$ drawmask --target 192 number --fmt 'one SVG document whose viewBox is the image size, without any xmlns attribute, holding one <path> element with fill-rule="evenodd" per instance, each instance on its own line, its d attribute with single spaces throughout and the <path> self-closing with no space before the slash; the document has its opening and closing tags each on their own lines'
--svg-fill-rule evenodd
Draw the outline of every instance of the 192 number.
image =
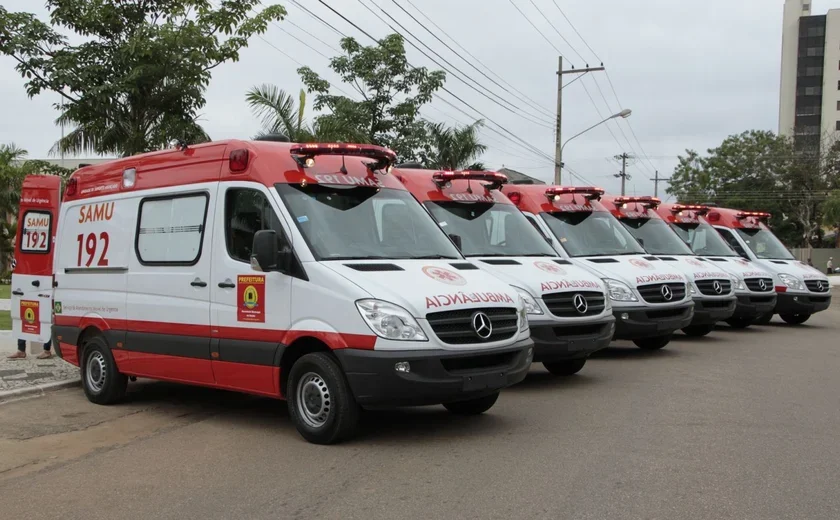
<svg viewBox="0 0 840 520">
<path fill-rule="evenodd" d="M 107 232 L 101 232 L 97 237 L 96 233 L 90 233 L 86 235 L 82 234 L 77 235 L 78 249 L 77 266 L 82 266 L 83 256 L 83 251 L 87 255 L 85 267 L 90 267 L 93 262 L 100 245 L 102 242 L 101 253 L 96 264 L 98 266 L 108 266 L 108 260 L 106 256 L 108 249 L 110 240 Z"/>
<path fill-rule="evenodd" d="M 26 231 L 24 235 L 24 244 L 22 248 L 24 250 L 47 251 L 47 231 Z"/>
</svg>

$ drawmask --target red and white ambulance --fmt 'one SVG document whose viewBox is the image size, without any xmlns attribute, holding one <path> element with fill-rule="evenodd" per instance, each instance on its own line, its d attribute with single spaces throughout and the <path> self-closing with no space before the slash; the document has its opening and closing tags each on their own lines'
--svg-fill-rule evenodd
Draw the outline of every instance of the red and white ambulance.
<svg viewBox="0 0 840 520">
<path fill-rule="evenodd" d="M 734 290 L 738 283 L 737 278 L 726 272 L 716 263 L 709 262 L 695 254 L 679 236 L 654 210 L 661 202 L 658 198 L 647 196 L 606 196 L 601 201 L 655 260 L 668 263 L 684 274 L 689 282 L 689 291 L 694 303 L 694 315 L 690 324 L 681 330 L 688 336 L 705 336 L 713 330 L 715 323 L 730 319 L 734 314 L 737 300 Z"/>
<path fill-rule="evenodd" d="M 675 331 L 685 328 L 692 322 L 694 304 L 690 295 L 686 277 L 671 265 L 647 254 L 635 239 L 599 201 L 605 190 L 594 187 L 570 187 L 535 185 L 507 185 L 502 190 L 542 234 L 549 239 L 561 256 L 597 273 L 604 281 L 612 302 L 616 325 L 615 338 L 631 340 L 642 349 L 661 349 L 669 343 Z"/>
<path fill-rule="evenodd" d="M 499 189 L 509 180 L 503 173 L 485 171 L 438 171 L 398 167 L 393 173 L 423 205 L 475 266 L 488 271 L 509 284 L 525 300 L 531 334 L 535 344 L 534 361 L 543 363 L 547 370 L 556 375 L 571 375 L 581 370 L 590 354 L 609 345 L 614 332 L 614 319 L 609 298 L 605 296 L 604 283 L 598 276 L 561 258 Z"/>
<path fill-rule="evenodd" d="M 776 303 L 776 297 L 772 275 L 752 262 L 739 256 L 704 218 L 711 208 L 703 205 L 661 204 L 654 209 L 698 256 L 714 264 L 733 277 L 733 285 L 737 300 L 734 316 L 725 321 L 734 328 L 745 328 L 761 317 L 772 311 Z"/>
<path fill-rule="evenodd" d="M 705 217 L 737 253 L 754 265 L 772 274 L 777 300 L 774 309 L 758 319 L 756 323 L 768 323 L 774 314 L 779 314 L 784 321 L 791 324 L 801 324 L 808 320 L 812 314 L 826 310 L 831 302 L 830 283 L 826 275 L 818 270 L 796 259 L 764 223 L 771 215 L 765 212 L 744 211 L 715 207 L 710 210 Z"/>
<path fill-rule="evenodd" d="M 81 169 L 69 179 L 57 217 L 58 231 L 55 247 L 55 350 L 68 361 L 80 365 L 85 394 L 95 403 L 113 403 L 125 394 L 128 377 L 142 377 L 233 390 L 287 400 L 291 418 L 303 437 L 314 443 L 332 443 L 353 434 L 361 407 L 442 404 L 456 414 L 479 414 L 492 407 L 501 389 L 524 379 L 534 352 L 523 301 L 509 285 L 472 266 L 399 181 L 389 174 L 396 154 L 377 146 L 232 140 L 188 146 L 125 158 Z"/>
</svg>

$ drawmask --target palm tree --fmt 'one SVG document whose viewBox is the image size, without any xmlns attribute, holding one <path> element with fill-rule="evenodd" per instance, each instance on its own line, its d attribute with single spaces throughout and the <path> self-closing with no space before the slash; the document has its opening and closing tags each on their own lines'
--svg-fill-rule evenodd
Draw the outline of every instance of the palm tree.
<svg viewBox="0 0 840 520">
<path fill-rule="evenodd" d="M 308 126 L 304 118 L 306 94 L 302 88 L 299 94 L 299 99 L 297 103 L 293 97 L 275 85 L 264 84 L 251 88 L 246 95 L 246 100 L 254 115 L 261 119 L 262 129 L 261 134 L 280 133 L 286 135 L 292 142 L 311 142 L 314 137 L 312 129 Z"/>
<path fill-rule="evenodd" d="M 479 142 L 478 130 L 485 124 L 482 119 L 464 127 L 448 127 L 441 123 L 427 123 L 427 128 L 430 144 L 424 159 L 424 164 L 428 169 L 459 170 L 463 169 L 478 170 L 484 169 L 484 164 L 474 161 L 486 151 L 487 147 Z"/>
</svg>

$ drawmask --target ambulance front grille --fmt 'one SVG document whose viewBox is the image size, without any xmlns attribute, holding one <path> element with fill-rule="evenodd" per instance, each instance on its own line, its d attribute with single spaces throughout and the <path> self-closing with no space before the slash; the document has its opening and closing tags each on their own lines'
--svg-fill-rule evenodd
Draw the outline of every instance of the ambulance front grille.
<svg viewBox="0 0 840 520">
<path fill-rule="evenodd" d="M 744 280 L 748 289 L 753 292 L 769 292 L 774 290 L 774 286 L 772 278 L 748 278 Z M 763 283 L 763 289 L 762 286 L 762 281 Z"/>
<path fill-rule="evenodd" d="M 806 280 L 805 283 L 810 292 L 828 292 L 830 287 L 830 283 L 822 280 Z"/>
<path fill-rule="evenodd" d="M 731 291 L 731 280 L 700 280 L 695 282 L 698 289 L 703 295 L 712 296 L 717 296 L 728 295 Z M 720 289 L 719 291 L 715 289 L 717 283 Z"/>
<path fill-rule="evenodd" d="M 604 310 L 605 302 L 603 293 L 595 292 L 560 292 L 543 295 L 543 300 L 549 310 L 554 316 L 568 318 L 592 316 L 600 314 Z M 576 295 L 580 295 L 583 299 L 581 305 L 581 300 L 575 301 Z M 580 304 L 580 310 L 575 306 Z"/>
<path fill-rule="evenodd" d="M 485 343 L 510 339 L 517 333 L 518 328 L 516 308 L 478 308 L 430 313 L 425 317 L 432 329 L 441 341 L 448 344 L 464 344 Z M 488 338 L 483 338 L 478 335 L 473 326 L 473 315 L 477 312 L 482 312 L 489 318 L 492 326 L 492 331 Z"/>
<path fill-rule="evenodd" d="M 686 286 L 682 283 L 669 283 L 665 284 L 654 284 L 639 286 L 638 291 L 645 301 L 652 303 L 668 303 L 681 301 L 685 297 L 686 291 Z M 669 299 L 664 295 L 668 292 L 663 292 L 663 286 L 667 285 L 670 290 L 671 298 Z"/>
</svg>

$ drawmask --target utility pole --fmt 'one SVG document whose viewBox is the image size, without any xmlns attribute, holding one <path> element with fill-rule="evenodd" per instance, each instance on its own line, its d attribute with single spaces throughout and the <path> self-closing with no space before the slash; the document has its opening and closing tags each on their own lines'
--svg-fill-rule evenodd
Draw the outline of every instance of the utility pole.
<svg viewBox="0 0 840 520">
<path fill-rule="evenodd" d="M 555 171 L 554 182 L 557 186 L 561 184 L 562 155 L 562 141 L 561 137 L 562 123 L 562 102 L 563 76 L 570 74 L 582 74 L 590 72 L 606 70 L 603 66 L 597 67 L 589 67 L 587 63 L 586 68 L 578 69 L 563 70 L 563 56 L 559 56 L 558 62 L 557 81 L 557 105 L 556 128 L 555 134 L 556 138 L 555 147 Z"/>
<path fill-rule="evenodd" d="M 624 196 L 625 194 L 625 183 L 627 179 L 632 178 L 626 172 L 627 160 L 635 158 L 626 152 L 614 157 L 618 160 L 621 160 L 622 164 L 622 169 L 620 173 L 613 176 L 617 178 L 621 178 L 621 195 Z"/>
<path fill-rule="evenodd" d="M 672 179 L 670 178 L 660 178 L 659 175 L 658 171 L 659 170 L 655 171 L 655 177 L 649 180 L 654 181 L 655 189 L 654 196 L 658 198 L 658 183 L 661 182 L 668 182 Z"/>
</svg>

